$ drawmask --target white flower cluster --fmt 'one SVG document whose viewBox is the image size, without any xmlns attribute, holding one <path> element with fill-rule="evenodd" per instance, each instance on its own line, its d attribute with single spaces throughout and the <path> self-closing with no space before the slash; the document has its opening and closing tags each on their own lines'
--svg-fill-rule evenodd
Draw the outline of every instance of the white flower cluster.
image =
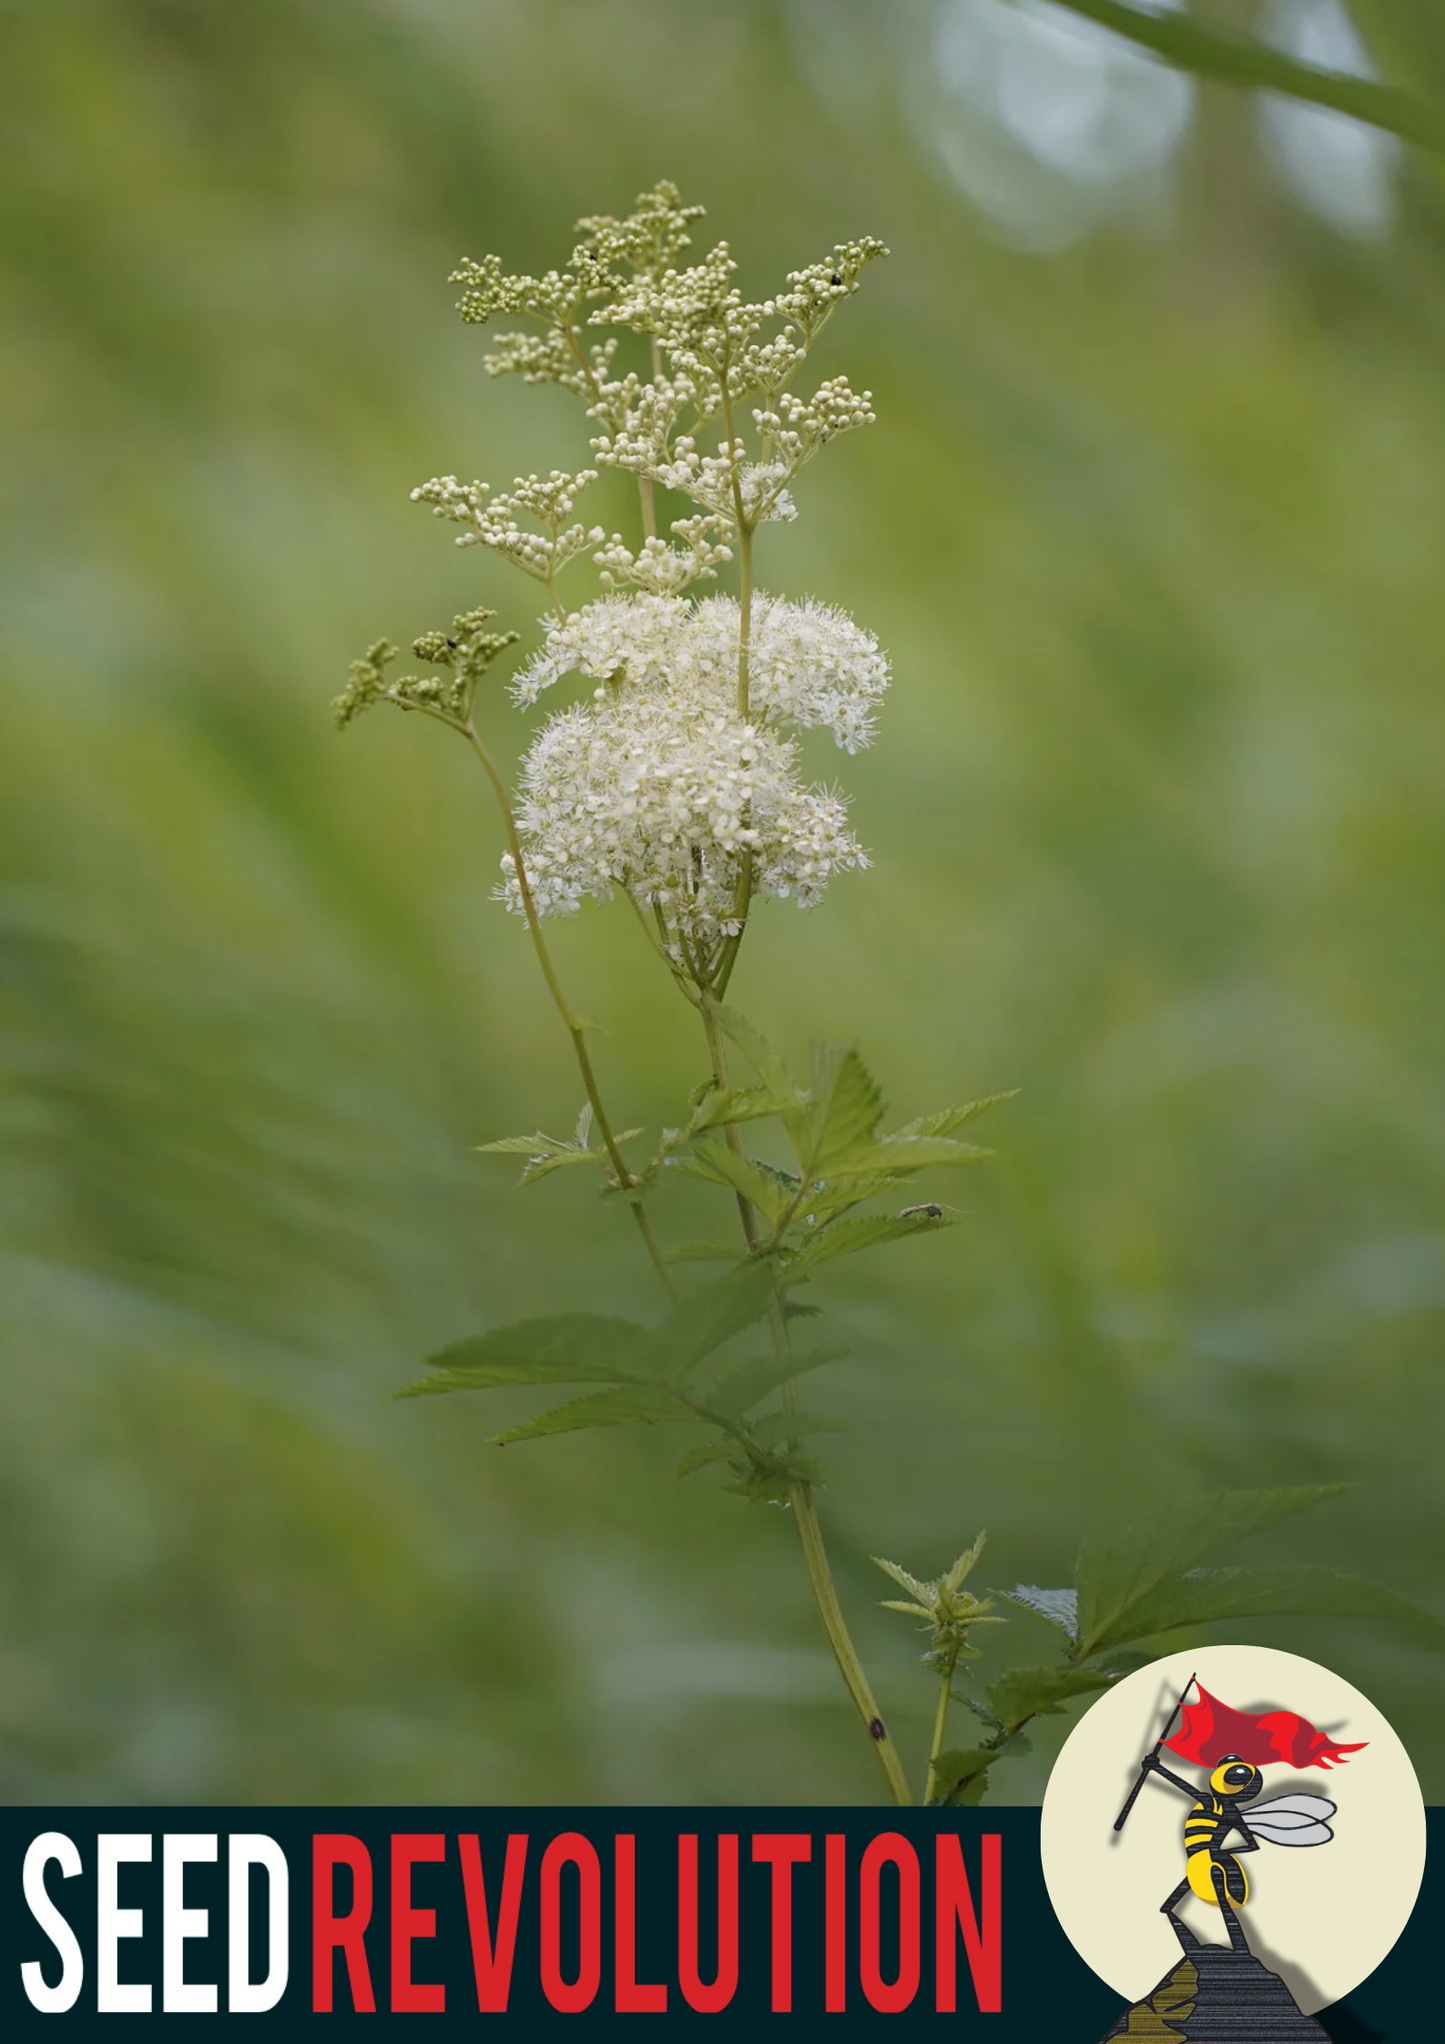
<svg viewBox="0 0 1445 2044">
<path fill-rule="evenodd" d="M 644 909 L 658 908 L 679 942 L 696 953 L 737 932 L 736 903 L 745 857 L 752 862 L 752 893 L 814 905 L 836 871 L 867 866 L 867 857 L 848 826 L 845 800 L 836 791 L 800 781 L 794 744 L 778 726 L 826 727 L 849 752 L 869 742 L 877 702 L 887 685 L 887 664 L 875 641 L 842 613 L 820 604 L 758 599 L 752 641 L 750 715 L 740 716 L 737 701 L 739 607 L 733 598 L 688 599 L 647 593 L 609 596 L 547 629 L 547 641 L 513 686 L 523 705 L 571 671 L 599 682 L 592 699 L 551 717 L 533 743 L 522 770 L 520 817 L 528 875 L 539 913 L 565 913 L 622 885 Z M 513 863 L 506 858 L 500 894 L 515 910 L 522 906 Z"/>
<path fill-rule="evenodd" d="M 718 565 L 731 561 L 732 549 L 718 536 L 732 529 L 725 520 L 710 514 L 672 522 L 671 531 L 683 543 L 676 547 L 655 536 L 646 538 L 637 553 L 628 548 L 620 535 L 614 534 L 608 544 L 593 555 L 604 588 L 610 590 L 629 583 L 652 594 L 675 594 L 700 578 L 715 576 Z"/>
<path fill-rule="evenodd" d="M 454 476 L 434 478 L 410 491 L 411 501 L 430 504 L 435 516 L 461 523 L 469 528 L 456 541 L 457 546 L 486 545 L 538 580 L 550 581 L 562 566 L 585 550 L 602 544 L 606 536 L 603 528 L 574 524 L 564 529 L 563 521 L 572 514 L 580 491 L 598 478 L 595 469 L 571 474 L 555 469 L 546 479 L 534 475 L 515 479 L 512 491 L 492 497 L 488 484 L 478 481 L 463 484 Z M 545 534 L 534 532 L 517 523 L 519 512 L 547 528 Z"/>
<path fill-rule="evenodd" d="M 797 516 L 796 506 L 786 486 L 795 470 L 785 460 L 748 460 L 742 442 L 719 442 L 716 456 L 701 455 L 692 435 L 681 435 L 673 444 L 669 458 L 659 458 L 640 472 L 726 517 L 734 517 L 740 500 L 743 519 L 750 528 L 766 521 L 789 521 Z M 615 457 L 598 447 L 599 459 L 613 461 Z"/>
<path fill-rule="evenodd" d="M 531 706 L 546 689 L 573 671 L 602 682 L 624 675 L 632 689 L 724 704 L 735 700 L 740 612 L 735 597 L 716 595 L 694 602 L 674 596 L 617 595 L 599 600 L 561 622 L 547 621 L 545 641 L 513 681 L 513 693 L 520 706 Z M 829 729 L 840 747 L 853 754 L 872 742 L 878 705 L 888 685 L 888 664 L 875 639 L 838 608 L 810 600 L 800 604 L 759 594 L 754 598 L 750 652 L 749 712 L 765 724 Z"/>
</svg>

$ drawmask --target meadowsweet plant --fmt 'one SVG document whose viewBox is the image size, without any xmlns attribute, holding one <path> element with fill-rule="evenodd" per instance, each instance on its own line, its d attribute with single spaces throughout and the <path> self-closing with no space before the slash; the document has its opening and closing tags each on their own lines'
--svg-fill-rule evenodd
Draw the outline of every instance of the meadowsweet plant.
<svg viewBox="0 0 1445 2044">
<path fill-rule="evenodd" d="M 382 639 L 356 662 L 334 709 L 339 726 L 381 701 L 444 725 L 476 755 L 502 819 L 497 902 L 523 923 L 574 1055 L 584 1103 L 568 1132 L 509 1135 L 482 1148 L 521 1159 L 524 1186 L 564 1169 L 586 1170 L 630 1217 L 659 1287 L 659 1315 L 649 1324 L 579 1312 L 547 1315 L 472 1336 L 439 1353 L 404 1397 L 533 1384 L 572 1388 L 566 1401 L 497 1437 L 506 1443 L 617 1425 L 675 1425 L 689 1434 L 678 1475 L 715 1467 L 738 1496 L 786 1508 L 846 1691 L 895 1803 L 911 1801 L 908 1776 L 847 1628 L 823 1543 L 815 1439 L 832 1425 L 798 1390 L 841 1352 L 814 1337 L 815 1295 L 835 1261 L 953 1224 L 929 1179 L 989 1155 L 959 1133 L 1006 1094 L 953 1105 L 888 1128 L 881 1095 L 856 1046 L 817 1043 L 804 1069 L 792 1070 L 730 997 L 753 917 L 817 907 L 833 880 L 868 868 L 843 791 L 805 779 L 795 734 L 825 730 L 845 756 L 871 744 L 889 682 L 888 660 L 871 633 L 838 607 L 771 595 L 755 578 L 765 528 L 797 517 L 808 468 L 832 442 L 874 421 L 872 394 L 811 366 L 827 328 L 886 250 L 873 238 L 844 241 L 761 299 L 744 298 L 726 242 L 690 258 L 700 209 L 660 182 L 624 218 L 586 217 L 567 262 L 538 276 L 509 273 L 495 255 L 460 265 L 461 318 L 492 333 L 487 370 L 570 391 L 588 420 L 592 466 L 515 479 L 509 488 L 437 476 L 411 492 L 468 547 L 486 547 L 530 581 L 531 644 L 475 606 L 412 643 L 424 672 L 397 673 L 398 650 Z M 998 1759 L 1026 1748 L 1026 1725 L 1138 1664 L 1125 1644 L 1242 1609 L 1320 1608 L 1321 1585 L 1283 1581 L 1312 1571 L 1200 1569 L 1214 1550 L 1328 1493 L 1235 1493 L 1196 1504 L 1188 1537 L 1151 1523 L 1085 1543 L 1071 1587 L 976 1594 L 964 1585 L 984 1549 L 982 1535 L 935 1581 L 879 1561 L 902 1596 L 888 1606 L 921 1622 L 937 1698 L 922 1790 L 932 1802 L 977 1802 Z M 620 895 L 699 1049 L 700 1084 L 660 1133 L 621 1127 L 602 1091 L 587 1024 L 562 983 L 547 938 L 548 921 Z M 1000 1600 L 1051 1625 L 1062 1659 L 965 1689 L 976 1631 L 1001 1623 Z M 506 785 L 489 736 L 503 711 L 494 671 L 508 655 L 515 709 L 539 717 L 515 789 Z M 684 1176 L 716 1189 L 718 1232 L 704 1240 L 666 1242 L 667 1187 Z M 636 479 L 636 529 L 620 534 L 586 518 L 585 497 L 605 467 Z M 975 1744 L 950 1748 L 946 1732 L 954 1703 L 978 1721 Z M 754 1153 L 759 1124 L 781 1137 L 786 1167 Z M 696 1263 L 722 1266 L 701 1283 L 683 1278 Z"/>
</svg>

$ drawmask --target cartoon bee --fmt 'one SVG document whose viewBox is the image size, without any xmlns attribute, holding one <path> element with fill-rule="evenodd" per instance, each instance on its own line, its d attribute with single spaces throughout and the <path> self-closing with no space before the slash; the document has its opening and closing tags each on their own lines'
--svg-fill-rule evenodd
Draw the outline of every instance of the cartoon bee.
<svg viewBox="0 0 1445 2044">
<path fill-rule="evenodd" d="M 1324 1797 L 1294 1792 L 1257 1805 L 1244 1818 L 1239 1805 L 1254 1802 L 1265 1783 L 1261 1770 L 1234 1754 L 1225 1755 L 1211 1771 L 1204 1791 L 1164 1767 L 1155 1752 L 1140 1762 L 1143 1770 L 1154 1773 L 1189 1797 L 1192 1806 L 1184 1825 L 1186 1875 L 1161 1906 L 1161 1912 L 1172 1917 L 1177 1906 L 1191 1891 L 1206 1903 L 1222 1908 L 1233 1945 L 1241 1946 L 1244 1938 L 1235 1921 L 1235 1911 L 1245 1905 L 1249 1891 L 1248 1878 L 1236 1855 L 1257 1850 L 1260 1841 L 1292 1847 L 1326 1844 L 1334 1838 L 1328 1822 L 1338 1806 Z M 1244 1841 L 1230 1850 L 1223 1849 L 1233 1833 Z"/>
</svg>

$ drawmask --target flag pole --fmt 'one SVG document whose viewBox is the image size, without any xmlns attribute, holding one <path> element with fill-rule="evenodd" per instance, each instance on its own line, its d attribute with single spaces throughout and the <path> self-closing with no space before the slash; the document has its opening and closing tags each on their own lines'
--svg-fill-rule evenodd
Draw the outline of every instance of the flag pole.
<svg viewBox="0 0 1445 2044">
<path fill-rule="evenodd" d="M 1154 1746 L 1150 1758 L 1156 1758 L 1171 1732 L 1183 1706 L 1190 1687 L 1194 1686 L 1196 1678 L 1192 1673 L 1174 1706 L 1164 1728 Z M 1138 1777 L 1113 1827 L 1116 1832 L 1121 1831 L 1140 1793 L 1148 1771 L 1147 1762 L 1141 1762 Z"/>
</svg>

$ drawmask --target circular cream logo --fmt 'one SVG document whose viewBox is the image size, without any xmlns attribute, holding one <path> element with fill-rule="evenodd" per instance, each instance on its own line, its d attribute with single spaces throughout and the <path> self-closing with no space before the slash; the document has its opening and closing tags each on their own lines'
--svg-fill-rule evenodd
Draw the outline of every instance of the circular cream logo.
<svg viewBox="0 0 1445 2044">
<path fill-rule="evenodd" d="M 1138 2033 L 1135 2010 L 1152 2035 L 1188 2036 L 1192 2012 L 1214 2002 L 1259 2008 L 1239 2036 L 1313 2035 L 1303 2018 L 1339 2000 L 1368 1976 L 1394 1945 L 1411 1913 L 1425 1865 L 1425 1816 L 1416 1776 L 1397 1734 L 1369 1700 L 1331 1671 L 1293 1654 L 1249 1646 L 1216 1646 L 1166 1657 L 1126 1677 L 1094 1703 L 1072 1731 L 1052 1770 L 1042 1812 L 1042 1865 L 1054 1910 L 1075 1949 L 1133 2008 L 1118 2034 Z M 1279 1983 L 1295 2004 L 1286 2014 Z"/>
</svg>

